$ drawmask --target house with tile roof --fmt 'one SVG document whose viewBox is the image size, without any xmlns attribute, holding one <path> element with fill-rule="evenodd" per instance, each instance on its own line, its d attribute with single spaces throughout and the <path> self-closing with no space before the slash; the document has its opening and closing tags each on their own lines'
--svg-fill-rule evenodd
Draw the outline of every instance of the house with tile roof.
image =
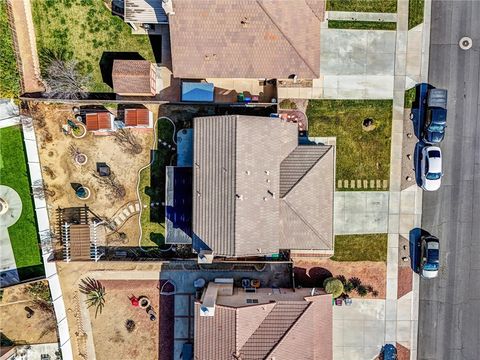
<svg viewBox="0 0 480 360">
<path fill-rule="evenodd" d="M 174 77 L 190 79 L 215 79 L 226 78 L 249 79 L 285 79 L 289 78 L 314 79 L 320 76 L 320 33 L 325 11 L 325 0 L 204 0 L 200 1 L 196 0 L 126 0 L 124 19 L 135 28 L 142 24 L 148 24 L 147 28 L 153 28 L 168 23 L 170 37 L 172 70 Z"/>
<path fill-rule="evenodd" d="M 200 300 L 195 303 L 194 324 L 194 357 L 199 360 L 222 359 L 248 360 L 252 359 L 287 360 L 293 359 L 312 360 L 329 360 L 333 358 L 332 341 L 332 295 L 322 293 L 315 289 L 283 289 L 259 288 L 253 293 L 240 288 L 233 288 L 233 284 L 216 281 L 209 283 Z M 207 307 L 215 309 L 208 312 Z"/>
<path fill-rule="evenodd" d="M 297 252 L 313 252 L 329 255 L 333 254 L 333 208 L 335 164 L 335 150 L 333 146 L 321 145 L 299 145 L 297 124 L 274 118 L 232 115 L 194 118 L 193 209 L 192 223 L 193 247 L 198 253 L 224 257 L 260 256 L 278 253 L 281 248 Z"/>
</svg>

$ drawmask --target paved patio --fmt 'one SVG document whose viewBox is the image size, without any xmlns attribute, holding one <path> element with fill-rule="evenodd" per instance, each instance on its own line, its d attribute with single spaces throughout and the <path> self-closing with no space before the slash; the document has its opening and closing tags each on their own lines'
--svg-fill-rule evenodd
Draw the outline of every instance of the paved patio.
<svg viewBox="0 0 480 360">
<path fill-rule="evenodd" d="M 388 233 L 388 215 L 389 193 L 382 191 L 337 191 L 335 194 L 335 234 L 339 235 L 352 234 L 363 234 L 384 233 Z"/>
</svg>

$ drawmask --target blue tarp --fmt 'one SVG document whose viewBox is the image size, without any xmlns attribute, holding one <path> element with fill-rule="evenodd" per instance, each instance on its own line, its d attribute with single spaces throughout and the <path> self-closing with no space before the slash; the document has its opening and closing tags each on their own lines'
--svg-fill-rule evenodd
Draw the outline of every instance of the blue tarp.
<svg viewBox="0 0 480 360">
<path fill-rule="evenodd" d="M 214 102 L 214 85 L 210 83 L 192 82 L 182 82 L 182 92 L 181 101 L 188 102 Z"/>
</svg>

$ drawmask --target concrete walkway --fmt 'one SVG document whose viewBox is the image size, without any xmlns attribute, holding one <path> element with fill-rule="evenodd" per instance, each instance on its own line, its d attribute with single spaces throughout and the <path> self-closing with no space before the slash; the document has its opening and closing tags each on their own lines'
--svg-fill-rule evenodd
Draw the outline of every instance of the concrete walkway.
<svg viewBox="0 0 480 360">
<path fill-rule="evenodd" d="M 40 92 L 45 90 L 40 81 L 40 69 L 36 44 L 36 38 L 32 15 L 30 0 L 6 0 L 13 25 L 12 28 L 14 36 L 15 50 L 17 53 L 18 66 L 21 72 L 22 84 L 22 90 L 25 92 Z"/>
<path fill-rule="evenodd" d="M 60 348 L 63 360 L 73 360 L 73 355 L 65 307 L 59 279 L 55 262 L 49 260 L 53 255 L 53 249 L 49 245 L 49 241 L 42 241 L 42 255 L 46 277 L 48 281 L 54 307 L 60 341 Z M 33 127 L 23 126 L 23 130 L 24 140 L 28 163 L 30 179 L 31 185 L 37 181 L 43 182 L 40 162 L 39 158 L 36 137 Z M 45 199 L 34 197 L 34 204 L 39 236 L 43 240 L 50 236 L 50 226 L 47 207 Z"/>
<path fill-rule="evenodd" d="M 383 22 L 397 22 L 397 13 L 383 13 L 361 12 L 357 12 L 335 11 L 327 11 L 325 17 L 328 20 L 333 20 L 356 21 L 360 21 Z"/>
<path fill-rule="evenodd" d="M 388 233 L 388 215 L 389 193 L 385 191 L 335 191 L 334 222 L 335 235 L 358 234 Z"/>
</svg>

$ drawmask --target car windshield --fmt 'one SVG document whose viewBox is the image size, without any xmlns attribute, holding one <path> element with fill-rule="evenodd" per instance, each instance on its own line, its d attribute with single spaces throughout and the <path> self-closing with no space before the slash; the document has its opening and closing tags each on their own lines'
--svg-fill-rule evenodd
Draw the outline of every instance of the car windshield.
<svg viewBox="0 0 480 360">
<path fill-rule="evenodd" d="M 426 263 L 424 266 L 423 270 L 428 271 L 434 271 L 438 270 L 438 263 Z"/>
<path fill-rule="evenodd" d="M 440 156 L 440 151 L 436 150 L 432 150 L 428 152 L 430 158 L 439 158 Z"/>
<path fill-rule="evenodd" d="M 429 180 L 437 180 L 441 178 L 441 173 L 427 173 L 426 178 Z"/>
<path fill-rule="evenodd" d="M 444 131 L 444 127 L 443 125 L 433 124 L 431 126 L 430 124 L 429 130 L 432 132 L 442 132 Z"/>
</svg>

